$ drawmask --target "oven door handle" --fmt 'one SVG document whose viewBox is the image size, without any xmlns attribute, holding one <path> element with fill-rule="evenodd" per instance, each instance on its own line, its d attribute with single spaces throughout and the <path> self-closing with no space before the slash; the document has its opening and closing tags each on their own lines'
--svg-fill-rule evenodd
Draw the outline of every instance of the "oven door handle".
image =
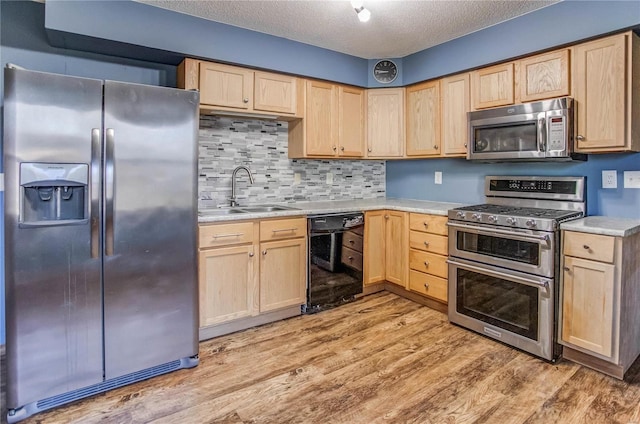
<svg viewBox="0 0 640 424">
<path fill-rule="evenodd" d="M 470 225 L 454 223 L 448 222 L 447 225 L 451 227 L 461 229 L 477 234 L 481 233 L 490 235 L 493 234 L 505 235 L 512 239 L 516 240 L 532 242 L 536 242 L 539 244 L 545 243 L 548 245 L 550 241 L 549 235 L 526 235 L 520 234 L 510 231 L 498 229 L 491 228 L 491 229 L 482 227 L 482 228 Z"/>
<path fill-rule="evenodd" d="M 447 263 L 466 270 L 478 272 L 492 277 L 499 278 L 518 283 L 539 288 L 549 289 L 550 280 L 542 278 L 538 281 L 494 270 L 463 263 L 461 263 L 451 259 L 446 259 Z"/>
</svg>

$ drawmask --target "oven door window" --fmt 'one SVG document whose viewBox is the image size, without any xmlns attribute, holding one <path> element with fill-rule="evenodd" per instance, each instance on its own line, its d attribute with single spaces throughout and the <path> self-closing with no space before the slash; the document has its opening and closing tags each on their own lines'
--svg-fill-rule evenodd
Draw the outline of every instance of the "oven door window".
<svg viewBox="0 0 640 424">
<path fill-rule="evenodd" d="M 466 232 L 459 230 L 456 232 L 457 240 L 457 250 L 462 251 L 519 262 L 536 266 L 540 265 L 540 244 L 536 242 L 532 242 L 509 239 L 504 237 Z"/>
<path fill-rule="evenodd" d="M 473 146 L 474 152 L 482 153 L 505 152 L 524 152 L 529 151 L 538 152 L 537 125 L 535 121 L 525 121 L 527 122 L 513 123 L 501 126 L 476 127 L 474 130 L 474 137 Z"/>
<path fill-rule="evenodd" d="M 533 340 L 538 340 L 538 317 L 539 301 L 537 288 L 459 268 L 457 272 L 456 297 L 456 306 L 457 312 Z"/>
</svg>

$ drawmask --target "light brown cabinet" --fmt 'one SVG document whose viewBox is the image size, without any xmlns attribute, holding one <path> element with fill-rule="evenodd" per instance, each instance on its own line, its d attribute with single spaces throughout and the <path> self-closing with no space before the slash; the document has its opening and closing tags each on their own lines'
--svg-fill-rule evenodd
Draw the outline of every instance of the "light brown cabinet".
<svg viewBox="0 0 640 424">
<path fill-rule="evenodd" d="M 469 139 L 467 119 L 467 113 L 471 110 L 470 103 L 470 73 L 465 73 L 445 78 L 440 81 L 441 93 L 441 110 L 442 122 L 441 126 L 442 154 L 449 157 L 460 156 L 466 156 L 468 139 Z"/>
<path fill-rule="evenodd" d="M 637 305 L 640 300 L 640 264 L 638 260 L 640 249 L 640 233 L 627 237 L 618 237 L 563 231 L 563 245 L 559 340 L 565 346 L 564 357 L 594 368 L 621 379 L 626 371 L 640 354 L 640 312 Z"/>
<path fill-rule="evenodd" d="M 440 156 L 441 152 L 440 115 L 440 81 L 436 80 L 411 86 L 406 88 L 406 156 L 419 156 L 423 157 L 434 156 Z"/>
<path fill-rule="evenodd" d="M 178 66 L 178 87 L 186 89 L 196 89 L 200 91 L 200 106 L 202 110 L 216 111 L 222 114 L 227 113 L 237 113 L 261 115 L 265 114 L 283 119 L 294 119 L 302 116 L 302 80 L 295 77 L 281 74 L 257 71 L 240 67 L 190 59 L 186 59 Z"/>
<path fill-rule="evenodd" d="M 472 86 L 473 108 L 478 109 L 489 108 L 514 104 L 515 100 L 514 93 L 514 63 L 510 62 L 476 70 L 472 72 Z"/>
<path fill-rule="evenodd" d="M 305 108 L 304 120 L 289 123 L 289 158 L 295 158 L 334 157 L 364 157 L 365 103 L 365 90 L 359 88 L 339 85 L 319 81 L 309 80 L 306 83 Z"/>
<path fill-rule="evenodd" d="M 283 219 L 199 225 L 199 305 L 201 330 L 240 320 L 246 318 L 259 318 L 262 314 L 304 304 L 306 300 L 306 218 Z"/>
<path fill-rule="evenodd" d="M 572 89 L 577 108 L 576 129 L 576 151 L 595 153 L 602 152 L 640 151 L 640 76 L 640 38 L 632 32 L 628 32 L 585 43 L 572 47 L 572 74 L 573 80 Z"/>
<path fill-rule="evenodd" d="M 405 287 L 407 270 L 406 238 L 407 230 L 407 213 L 398 211 L 382 210 L 365 212 L 364 253 L 364 281 L 365 285 L 386 281 Z"/>
<path fill-rule="evenodd" d="M 522 103 L 558 97 L 568 96 L 570 94 L 569 75 L 569 51 L 568 48 L 543 54 L 532 56 L 518 61 L 516 65 L 518 76 L 518 91 L 519 97 L 517 100 Z"/>
<path fill-rule="evenodd" d="M 405 93 L 404 88 L 387 88 L 383 89 L 373 89 L 367 90 L 367 157 L 372 158 L 399 158 L 404 155 L 405 133 Z"/>
</svg>

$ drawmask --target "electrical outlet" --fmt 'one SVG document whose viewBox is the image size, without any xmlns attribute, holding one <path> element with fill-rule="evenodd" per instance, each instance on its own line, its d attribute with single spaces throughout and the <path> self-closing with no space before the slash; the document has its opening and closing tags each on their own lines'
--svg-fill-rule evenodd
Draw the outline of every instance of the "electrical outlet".
<svg viewBox="0 0 640 424">
<path fill-rule="evenodd" d="M 299 185 L 301 182 L 301 174 L 299 172 L 295 172 L 294 174 L 294 178 L 293 185 Z"/>
<path fill-rule="evenodd" d="M 613 170 L 603 170 L 602 173 L 602 188 L 606 188 L 613 189 L 617 188 L 617 171 Z"/>
<path fill-rule="evenodd" d="M 640 171 L 624 171 L 624 188 L 636 188 L 636 189 L 640 188 Z"/>
<path fill-rule="evenodd" d="M 333 174 L 330 172 L 329 171 L 326 175 L 326 184 L 328 185 L 332 185 L 333 183 Z"/>
<path fill-rule="evenodd" d="M 435 171 L 434 178 L 434 183 L 437 184 L 442 184 L 442 172 L 440 171 Z"/>
</svg>

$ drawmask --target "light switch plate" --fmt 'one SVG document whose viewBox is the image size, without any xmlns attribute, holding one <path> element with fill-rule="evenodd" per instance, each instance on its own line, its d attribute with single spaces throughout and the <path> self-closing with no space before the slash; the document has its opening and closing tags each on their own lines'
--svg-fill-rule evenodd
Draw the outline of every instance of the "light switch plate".
<svg viewBox="0 0 640 424">
<path fill-rule="evenodd" d="M 329 171 L 326 175 L 326 184 L 330 185 L 333 184 L 333 174 L 330 172 Z"/>
<path fill-rule="evenodd" d="M 442 172 L 440 171 L 435 171 L 434 178 L 434 184 L 442 184 Z"/>
<path fill-rule="evenodd" d="M 294 179 L 293 184 L 295 185 L 299 185 L 301 182 L 301 174 L 299 172 L 295 172 L 294 175 Z"/>
<path fill-rule="evenodd" d="M 608 188 L 613 189 L 617 188 L 617 171 L 613 170 L 603 170 L 602 173 L 602 188 Z"/>
<path fill-rule="evenodd" d="M 640 187 L 640 171 L 624 171 L 624 188 L 634 188 L 639 189 Z"/>
</svg>

